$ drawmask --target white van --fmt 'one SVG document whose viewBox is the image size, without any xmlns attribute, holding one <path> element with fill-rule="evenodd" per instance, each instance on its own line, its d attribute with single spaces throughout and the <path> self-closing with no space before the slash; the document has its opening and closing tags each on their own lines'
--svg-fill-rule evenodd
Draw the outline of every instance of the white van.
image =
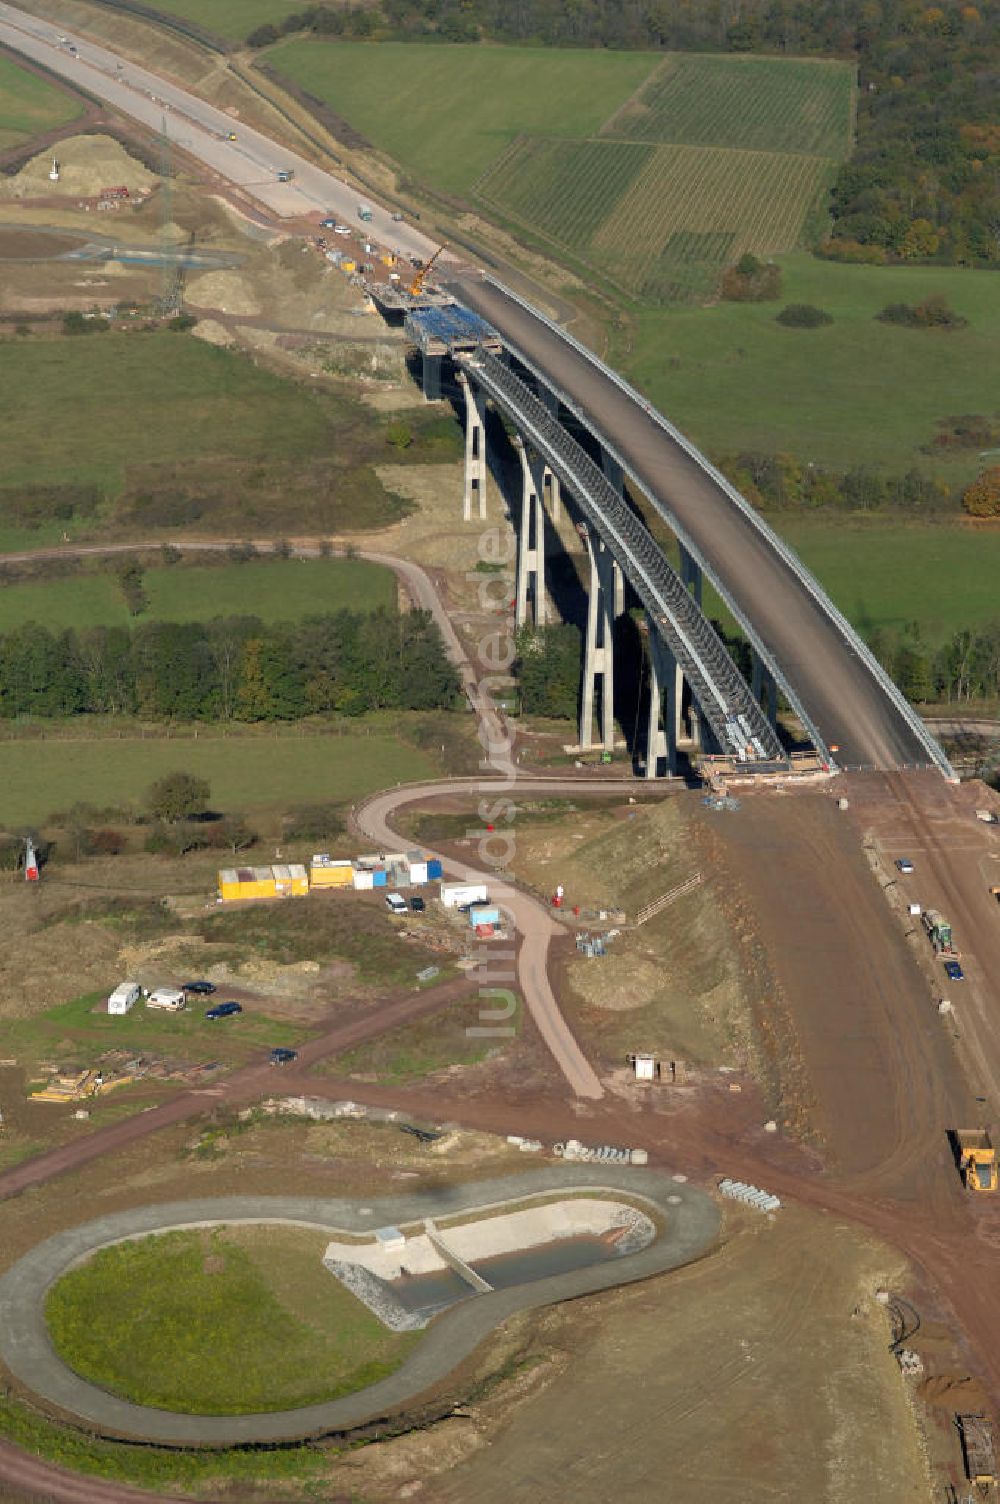
<svg viewBox="0 0 1000 1504">
<path fill-rule="evenodd" d="M 128 1013 L 138 1000 L 141 994 L 139 983 L 129 981 L 119 984 L 108 998 L 107 1005 L 108 1013 L 114 1015 L 123 1015 Z"/>
<path fill-rule="evenodd" d="M 400 916 L 406 915 L 408 911 L 408 907 L 404 899 L 399 893 L 394 892 L 386 895 L 385 901 L 387 907 L 393 915 Z"/>
<path fill-rule="evenodd" d="M 146 1000 L 147 1008 L 157 1009 L 176 1012 L 183 1010 L 186 1006 L 186 996 L 183 990 L 174 988 L 162 987 L 151 992 Z"/>
</svg>

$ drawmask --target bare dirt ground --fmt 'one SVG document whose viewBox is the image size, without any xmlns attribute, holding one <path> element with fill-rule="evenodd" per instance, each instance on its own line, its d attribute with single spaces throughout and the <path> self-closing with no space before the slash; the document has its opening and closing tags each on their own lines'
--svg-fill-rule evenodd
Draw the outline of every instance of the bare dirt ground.
<svg viewBox="0 0 1000 1504">
<path fill-rule="evenodd" d="M 416 1491 L 415 1497 L 451 1504 L 475 1498 L 490 1504 L 526 1504 L 544 1498 L 600 1502 L 617 1496 L 701 1504 L 707 1499 L 842 1501 L 847 1504 L 866 1496 L 909 1504 L 929 1496 L 919 1441 L 897 1365 L 889 1353 L 886 1314 L 872 1299 L 875 1287 L 901 1274 L 896 1256 L 873 1241 L 810 1213 L 790 1212 L 767 1225 L 734 1215 L 722 1253 L 641 1288 L 547 1314 L 527 1348 L 543 1365 L 524 1379 L 530 1398 L 513 1409 L 504 1406 L 503 1391 L 471 1407 L 463 1458 Z M 393 1478 L 368 1468 L 365 1453 L 334 1469 L 334 1478 L 353 1478 L 373 1501 L 406 1496 L 402 1490 L 441 1465 L 436 1448 L 413 1440 L 387 1446 L 417 1451 Z"/>
<path fill-rule="evenodd" d="M 774 969 L 809 1084 L 811 1099 L 806 1105 L 810 1126 L 836 1173 L 913 1203 L 927 1199 L 927 1161 L 944 1166 L 950 1161 L 945 1133 L 957 1115 L 972 1110 L 971 1095 L 934 1009 L 928 986 L 872 877 L 853 824 L 838 810 L 831 794 L 799 792 L 793 797 L 767 795 L 745 798 L 738 813 L 716 815 L 716 829 L 726 862 L 751 898 L 763 942 Z"/>
</svg>

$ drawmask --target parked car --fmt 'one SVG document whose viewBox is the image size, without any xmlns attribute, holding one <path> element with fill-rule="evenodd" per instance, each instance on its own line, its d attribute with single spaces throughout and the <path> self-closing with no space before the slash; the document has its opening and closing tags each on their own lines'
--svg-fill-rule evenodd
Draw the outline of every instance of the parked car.
<svg viewBox="0 0 1000 1504">
<path fill-rule="evenodd" d="M 335 223 L 334 228 L 335 233 L 346 237 L 352 233 L 350 226 L 339 223 Z"/>
<path fill-rule="evenodd" d="M 392 221 L 398 223 L 403 221 L 404 217 L 401 212 L 394 212 L 392 215 Z"/>
<path fill-rule="evenodd" d="M 335 229 L 336 221 L 334 217 L 328 217 L 320 220 L 320 227 L 328 229 Z"/>
<path fill-rule="evenodd" d="M 913 862 L 908 858 L 902 857 L 897 860 L 895 864 L 900 873 L 906 875 L 912 874 L 914 870 Z"/>
<path fill-rule="evenodd" d="M 964 972 L 961 966 L 957 961 L 951 960 L 947 960 L 943 963 L 946 974 L 951 981 L 959 981 L 964 980 Z"/>
<path fill-rule="evenodd" d="M 282 1066 L 293 1061 L 297 1058 L 297 1051 L 282 1047 L 277 1047 L 271 1050 L 268 1062 L 272 1065 Z"/>
<path fill-rule="evenodd" d="M 242 1005 L 235 1001 L 227 1001 L 214 1006 L 206 1011 L 205 1015 L 206 1019 L 215 1019 L 227 1017 L 242 1013 Z"/>
<path fill-rule="evenodd" d="M 413 912 L 424 912 L 426 907 L 424 898 L 417 896 L 410 897 L 410 907 Z"/>
<path fill-rule="evenodd" d="M 184 992 L 193 994 L 199 996 L 211 996 L 217 991 L 216 986 L 210 982 L 205 980 L 187 981 L 181 985 Z"/>
</svg>

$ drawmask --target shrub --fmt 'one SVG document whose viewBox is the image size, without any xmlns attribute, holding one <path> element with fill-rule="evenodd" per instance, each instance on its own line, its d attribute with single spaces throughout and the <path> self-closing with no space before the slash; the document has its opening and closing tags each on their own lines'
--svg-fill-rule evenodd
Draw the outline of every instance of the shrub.
<svg viewBox="0 0 1000 1504">
<path fill-rule="evenodd" d="M 787 327 L 798 328 L 815 328 L 833 323 L 832 316 L 824 310 L 808 304 L 791 304 L 785 306 L 776 317 L 776 321 Z"/>
<path fill-rule="evenodd" d="M 1000 466 L 992 466 L 985 470 L 965 490 L 962 497 L 962 504 L 966 512 L 975 517 L 1000 517 Z"/>
<path fill-rule="evenodd" d="M 90 835 L 90 846 L 94 855 L 117 856 L 125 849 L 125 839 L 121 831 L 108 827 L 93 830 Z"/>
<path fill-rule="evenodd" d="M 155 818 L 168 824 L 174 824 L 184 819 L 203 814 L 207 808 L 210 797 L 210 787 L 207 781 L 182 771 L 178 771 L 163 776 L 152 785 L 149 792 L 149 807 Z"/>
<path fill-rule="evenodd" d="M 283 836 L 284 840 L 327 841 L 339 838 L 345 831 L 345 823 L 341 809 L 335 804 L 316 804 L 295 807 L 288 811 L 283 820 Z"/>
<path fill-rule="evenodd" d="M 745 253 L 734 266 L 726 269 L 720 283 L 720 295 L 723 299 L 733 301 L 765 301 L 778 298 L 781 292 L 781 270 L 775 263 L 763 263 L 750 253 Z"/>
<path fill-rule="evenodd" d="M 969 322 L 953 310 L 944 296 L 940 294 L 932 294 L 919 304 L 894 303 L 887 305 L 875 316 L 878 321 L 914 328 L 938 328 L 953 329 L 965 327 Z"/>
<path fill-rule="evenodd" d="M 851 238 L 828 238 L 821 241 L 816 249 L 816 254 L 825 259 L 851 264 L 885 264 L 888 258 L 884 247 L 877 244 L 863 244 Z"/>
</svg>

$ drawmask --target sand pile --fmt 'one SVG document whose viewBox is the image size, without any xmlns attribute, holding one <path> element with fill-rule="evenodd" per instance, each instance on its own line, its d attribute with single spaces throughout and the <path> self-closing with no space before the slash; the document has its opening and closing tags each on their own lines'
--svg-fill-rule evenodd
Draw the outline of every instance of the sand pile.
<svg viewBox="0 0 1000 1504">
<path fill-rule="evenodd" d="M 59 196 L 71 199 L 97 196 L 103 188 L 125 185 L 132 196 L 150 192 L 157 184 L 158 178 L 124 150 L 122 146 L 110 137 L 90 135 L 64 138 L 54 148 L 33 158 L 13 177 L 0 179 L 0 198 L 11 199 L 46 196 Z M 49 179 L 53 155 L 58 159 L 60 177 L 58 183 Z"/>
</svg>

